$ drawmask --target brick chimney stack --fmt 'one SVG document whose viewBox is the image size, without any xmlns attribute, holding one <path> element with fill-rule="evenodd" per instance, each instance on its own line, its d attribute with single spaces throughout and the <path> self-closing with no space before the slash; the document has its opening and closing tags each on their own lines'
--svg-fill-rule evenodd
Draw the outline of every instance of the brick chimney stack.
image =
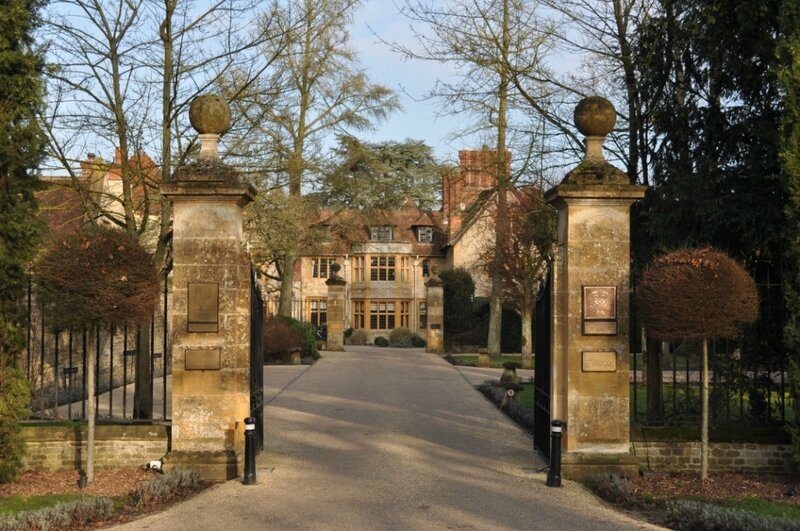
<svg viewBox="0 0 800 531">
<path fill-rule="evenodd" d="M 443 206 L 444 216 L 448 223 L 450 237 L 456 234 L 461 227 L 464 220 L 464 211 L 469 208 L 482 191 L 496 187 L 497 181 L 496 150 L 482 149 L 480 150 L 459 150 L 459 166 L 443 175 Z M 506 152 L 506 169 L 510 169 L 510 152 Z"/>
</svg>

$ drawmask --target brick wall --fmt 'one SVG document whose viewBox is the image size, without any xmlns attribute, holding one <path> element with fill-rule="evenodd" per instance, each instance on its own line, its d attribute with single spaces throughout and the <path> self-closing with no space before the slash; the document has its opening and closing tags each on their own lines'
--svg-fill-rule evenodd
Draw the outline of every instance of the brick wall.
<svg viewBox="0 0 800 531">
<path fill-rule="evenodd" d="M 780 444 L 731 443 L 709 443 L 709 470 L 713 472 L 775 473 L 783 474 L 797 471 L 790 446 Z M 700 442 L 673 442 L 631 442 L 631 449 L 638 459 L 641 467 L 657 470 L 682 471 L 699 471 L 700 463 Z"/>
<path fill-rule="evenodd" d="M 98 425 L 96 429 L 95 442 L 95 466 L 99 468 L 105 467 L 140 466 L 163 457 L 167 453 L 169 438 L 166 425 Z M 85 426 L 78 424 L 70 426 L 57 426 L 42 424 L 23 426 L 22 435 L 26 444 L 26 453 L 23 459 L 23 470 L 45 471 L 80 470 L 85 456 Z"/>
</svg>

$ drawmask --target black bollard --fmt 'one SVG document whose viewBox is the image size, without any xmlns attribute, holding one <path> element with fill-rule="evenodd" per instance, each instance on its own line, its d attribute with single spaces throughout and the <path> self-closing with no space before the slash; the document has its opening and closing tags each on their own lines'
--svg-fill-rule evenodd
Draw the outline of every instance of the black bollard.
<svg viewBox="0 0 800 531">
<path fill-rule="evenodd" d="M 243 485 L 256 485 L 256 470 L 255 457 L 256 435 L 255 431 L 256 425 L 256 419 L 252 417 L 249 417 L 244 420 L 245 424 L 245 464 Z"/>
<path fill-rule="evenodd" d="M 546 482 L 546 486 L 551 487 L 561 487 L 561 449 L 562 429 L 563 423 L 559 420 L 553 420 L 551 423 L 551 441 L 550 464 Z"/>
</svg>

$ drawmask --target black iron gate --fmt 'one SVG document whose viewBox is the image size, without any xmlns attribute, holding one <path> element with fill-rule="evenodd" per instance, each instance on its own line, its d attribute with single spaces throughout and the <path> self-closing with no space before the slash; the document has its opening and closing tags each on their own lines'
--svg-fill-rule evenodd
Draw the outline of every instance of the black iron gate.
<svg viewBox="0 0 800 531">
<path fill-rule="evenodd" d="M 263 356 L 263 339 L 264 305 L 260 292 L 255 271 L 253 271 L 251 285 L 250 366 L 250 416 L 256 418 L 256 452 L 264 449 L 264 432 L 263 409 L 264 404 L 263 393 L 263 373 L 264 369 Z"/>
<path fill-rule="evenodd" d="M 534 338 L 534 351 L 535 355 L 534 374 L 534 445 L 548 460 L 550 457 L 550 425 L 551 371 L 552 354 L 551 348 L 552 296 L 552 270 L 549 268 L 537 297 L 535 313 Z"/>
</svg>

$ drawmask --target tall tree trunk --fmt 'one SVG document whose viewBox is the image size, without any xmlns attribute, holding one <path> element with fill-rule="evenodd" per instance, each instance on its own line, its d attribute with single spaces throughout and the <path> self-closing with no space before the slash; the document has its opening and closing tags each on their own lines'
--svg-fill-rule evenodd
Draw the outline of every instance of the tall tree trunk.
<svg viewBox="0 0 800 531">
<path fill-rule="evenodd" d="M 135 383 L 133 417 L 136 419 L 152 419 L 153 415 L 152 386 L 151 353 L 151 331 L 150 326 L 145 324 L 139 328 L 137 335 L 137 347 Z"/>
<path fill-rule="evenodd" d="M 293 295 L 294 265 L 297 259 L 296 252 L 290 252 L 286 254 L 284 268 L 282 272 L 280 294 L 278 311 L 278 315 L 288 317 L 292 317 Z"/>
<path fill-rule="evenodd" d="M 532 323 L 533 309 L 531 304 L 525 304 L 521 313 L 522 331 L 521 364 L 523 369 L 532 369 L 532 346 L 533 342 Z"/>
<path fill-rule="evenodd" d="M 497 148 L 495 173 L 497 177 L 497 198 L 495 224 L 495 253 L 491 279 L 490 302 L 490 316 L 487 343 L 489 356 L 498 356 L 501 352 L 502 311 L 503 279 L 501 271 L 505 260 L 505 253 L 506 237 L 508 229 L 507 216 L 507 197 L 506 193 L 509 186 L 509 177 L 507 169 L 506 147 L 507 110 L 509 86 L 509 74 L 507 64 L 508 53 L 510 44 L 509 23 L 509 0 L 503 0 L 502 41 L 501 57 L 499 69 L 500 79 L 498 89 Z"/>
<path fill-rule="evenodd" d="M 708 355 L 708 340 L 703 338 L 702 353 L 702 396 L 701 400 L 702 404 L 701 433 L 701 479 L 706 480 L 708 476 L 708 444 L 709 400 Z"/>
<path fill-rule="evenodd" d="M 661 426 L 664 422 L 664 415 L 662 391 L 662 366 L 661 361 L 662 357 L 661 346 L 661 342 L 648 337 L 646 343 L 647 405 L 647 421 L 650 426 Z"/>
</svg>

